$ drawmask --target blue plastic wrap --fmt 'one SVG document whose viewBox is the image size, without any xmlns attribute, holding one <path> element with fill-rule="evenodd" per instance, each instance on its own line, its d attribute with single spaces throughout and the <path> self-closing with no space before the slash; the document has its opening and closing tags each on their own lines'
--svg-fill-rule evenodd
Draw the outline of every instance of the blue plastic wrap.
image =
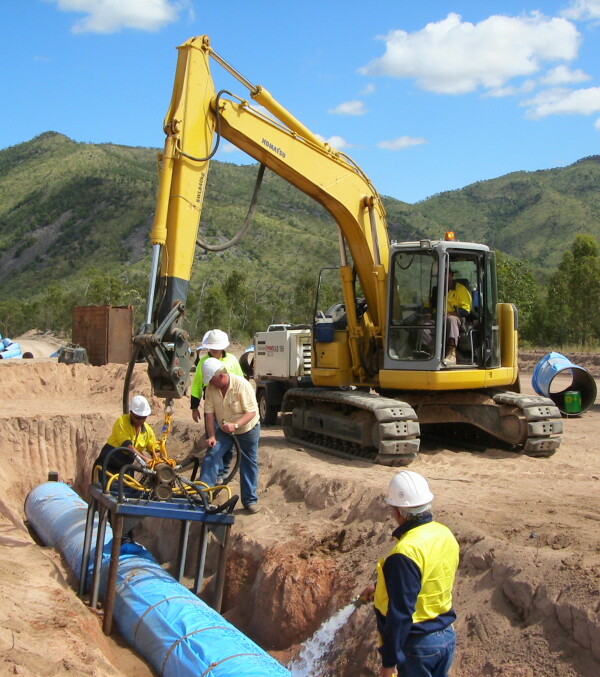
<svg viewBox="0 0 600 677">
<path fill-rule="evenodd" d="M 25 504 L 25 512 L 30 523 L 44 544 L 58 549 L 62 552 L 75 575 L 78 579 L 80 575 L 88 505 L 70 486 L 60 482 L 46 482 L 33 489 L 27 497 Z M 103 552 L 103 559 L 109 559 L 112 536 L 111 526 L 106 524 L 105 545 Z M 98 515 L 94 522 L 90 567 L 93 567 L 97 534 Z"/>
<path fill-rule="evenodd" d="M 170 677 L 188 677 L 192 675 L 251 677 L 289 677 L 291 673 L 251 640 L 244 635 L 209 606 L 173 578 L 157 564 L 132 556 L 119 564 L 115 608 L 115 618 L 124 637 L 133 647 L 147 658 L 161 674 Z"/>
<path fill-rule="evenodd" d="M 290 677 L 292 673 L 161 568 L 148 551 L 138 544 L 122 545 L 117 577 L 114 617 L 121 633 L 133 648 L 146 658 L 163 677 L 188 677 L 192 675 L 207 677 Z M 88 505 L 68 485 L 58 482 L 49 482 L 36 487 L 27 498 L 25 508 L 28 519 L 45 544 L 60 548 L 75 573 L 79 577 Z M 112 532 L 108 525 L 101 571 L 103 584 L 108 576 Z M 95 524 L 93 542 L 96 537 Z"/>
</svg>

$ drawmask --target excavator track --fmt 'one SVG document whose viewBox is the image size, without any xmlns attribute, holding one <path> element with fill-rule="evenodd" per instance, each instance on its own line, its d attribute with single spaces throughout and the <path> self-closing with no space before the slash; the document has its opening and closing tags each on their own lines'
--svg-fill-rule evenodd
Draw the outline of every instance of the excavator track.
<svg viewBox="0 0 600 677">
<path fill-rule="evenodd" d="M 399 466 L 408 465 L 418 456 L 420 428 L 414 409 L 406 402 L 357 391 L 330 390 L 323 388 L 294 388 L 287 391 L 283 401 L 281 419 L 286 438 L 292 441 L 322 452 L 346 458 L 370 460 L 387 466 Z"/>
<path fill-rule="evenodd" d="M 516 443 L 522 453 L 536 457 L 549 457 L 553 455 L 562 442 L 563 425 L 560 411 L 551 399 L 539 396 L 527 395 L 511 392 L 498 392 L 493 395 L 493 399 L 502 409 L 500 413 L 524 419 L 525 438 Z"/>
<path fill-rule="evenodd" d="M 432 436 L 442 442 L 447 441 L 455 445 L 465 444 L 465 448 L 498 446 L 535 457 L 548 457 L 553 455 L 560 445 L 563 426 L 560 412 L 552 400 L 548 398 L 509 391 L 487 390 L 467 391 L 404 394 L 417 412 L 424 436 L 430 437 L 431 425 L 436 431 Z"/>
<path fill-rule="evenodd" d="M 448 432 L 434 437 L 441 440 L 471 447 L 478 439 L 476 427 L 487 441 L 481 448 L 491 447 L 489 440 L 496 440 L 496 444 L 533 457 L 551 457 L 562 443 L 563 424 L 559 409 L 549 398 L 506 391 L 459 391 L 423 394 L 404 392 L 400 394 L 411 402 L 357 391 L 330 390 L 325 388 L 292 388 L 284 396 L 281 421 L 287 439 L 322 452 L 347 458 L 360 458 L 391 466 L 408 465 L 418 456 L 420 425 L 440 425 Z"/>
</svg>

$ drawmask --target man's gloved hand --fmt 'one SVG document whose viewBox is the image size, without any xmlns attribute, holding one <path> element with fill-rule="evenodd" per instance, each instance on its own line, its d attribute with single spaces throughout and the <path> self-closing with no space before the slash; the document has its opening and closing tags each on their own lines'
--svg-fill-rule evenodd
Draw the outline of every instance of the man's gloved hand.
<svg viewBox="0 0 600 677">
<path fill-rule="evenodd" d="M 360 594 L 360 599 L 366 602 L 372 602 L 374 598 L 375 586 L 374 584 L 368 584 L 363 590 Z"/>
<path fill-rule="evenodd" d="M 380 674 L 379 672 L 380 677 L 394 677 L 398 675 L 399 673 L 398 674 L 395 667 L 388 668 L 382 667 L 380 669 Z"/>
</svg>

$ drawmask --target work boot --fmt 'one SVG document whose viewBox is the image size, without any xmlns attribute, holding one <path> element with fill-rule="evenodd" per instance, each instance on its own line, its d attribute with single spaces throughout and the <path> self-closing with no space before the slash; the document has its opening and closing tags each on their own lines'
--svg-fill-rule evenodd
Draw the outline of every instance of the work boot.
<svg viewBox="0 0 600 677">
<path fill-rule="evenodd" d="M 245 506 L 246 511 L 251 514 L 255 514 L 259 512 L 260 508 L 259 507 L 256 503 L 252 503 Z"/>
<path fill-rule="evenodd" d="M 444 361 L 447 366 L 453 366 L 457 364 L 456 346 L 449 346 L 447 354 Z"/>
</svg>

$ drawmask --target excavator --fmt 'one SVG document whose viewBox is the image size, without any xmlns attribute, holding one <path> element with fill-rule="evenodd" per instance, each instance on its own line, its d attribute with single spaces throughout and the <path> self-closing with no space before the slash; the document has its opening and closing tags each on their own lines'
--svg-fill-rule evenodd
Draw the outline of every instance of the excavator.
<svg viewBox="0 0 600 677">
<path fill-rule="evenodd" d="M 561 413 L 550 399 L 520 394 L 517 354 L 518 315 L 513 304 L 497 302 L 495 254 L 485 245 L 458 241 L 451 233 L 442 238 L 399 243 L 390 242 L 383 201 L 370 180 L 350 157 L 332 147 L 300 122 L 263 87 L 251 83 L 214 51 L 207 35 L 192 38 L 180 46 L 172 99 L 164 124 L 166 139 L 160 161 L 158 197 L 152 232 L 152 264 L 145 322 L 134 339 L 134 353 L 144 355 L 155 395 L 169 401 L 187 394 L 192 357 L 185 328 L 185 309 L 210 161 L 223 138 L 321 204 L 334 218 L 339 238 L 341 302 L 323 312 L 316 297 L 310 386 L 288 388 L 281 406 L 280 418 L 287 439 L 325 452 L 395 466 L 406 465 L 418 456 L 422 425 L 450 440 L 451 433 L 472 441 L 491 440 L 532 456 L 551 456 L 561 443 Z M 212 59 L 248 90 L 245 99 L 223 90 L 217 92 L 210 69 Z M 459 287 L 464 301 L 459 308 L 451 303 Z M 452 342 L 452 325 L 459 330 Z"/>
</svg>

